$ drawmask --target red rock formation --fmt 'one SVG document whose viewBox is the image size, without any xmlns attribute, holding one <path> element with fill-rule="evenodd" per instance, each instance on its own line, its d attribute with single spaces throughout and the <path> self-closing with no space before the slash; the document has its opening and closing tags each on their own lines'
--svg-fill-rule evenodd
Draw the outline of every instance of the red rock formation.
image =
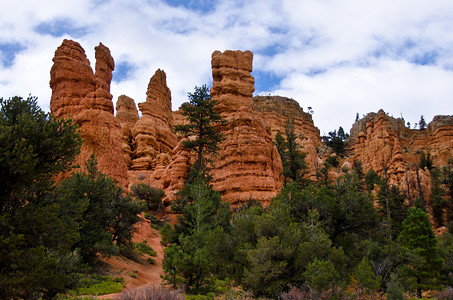
<svg viewBox="0 0 453 300">
<path fill-rule="evenodd" d="M 96 54 L 96 71 L 94 75 L 83 49 L 76 41 L 64 40 L 62 44 L 55 52 L 54 63 L 52 67 L 50 85 L 52 89 L 51 106 L 51 112 L 57 117 L 72 117 L 79 126 L 80 135 L 84 141 L 77 162 L 82 166 L 92 153 L 97 157 L 99 169 L 119 182 L 124 188 L 128 182 L 127 168 L 123 158 L 123 153 L 121 149 L 121 130 L 119 122 L 113 117 L 113 109 L 112 96 L 109 91 L 114 63 L 108 48 L 101 44 L 95 48 Z"/>
<path fill-rule="evenodd" d="M 304 112 L 297 101 L 288 98 L 277 96 L 253 96 L 254 106 L 254 110 L 262 116 L 271 126 L 272 139 L 275 140 L 275 136 L 279 131 L 285 138 L 285 127 L 286 123 L 289 118 L 294 118 L 294 131 L 297 136 L 296 142 L 301 146 L 301 151 L 307 153 L 306 160 L 310 167 L 313 179 L 318 158 L 318 148 L 321 144 L 321 139 L 319 130 L 314 125 L 311 114 Z"/>
<path fill-rule="evenodd" d="M 166 84 L 166 76 L 165 72 L 161 70 L 157 70 L 150 80 L 148 87 L 146 102 L 138 104 L 139 108 L 143 115 L 136 123 L 132 131 L 133 141 L 133 157 L 130 170 L 154 170 L 158 164 L 167 161 L 169 156 L 173 155 L 173 150 L 177 143 L 177 138 L 170 128 L 173 126 L 173 120 L 171 108 L 171 93 Z"/>
<path fill-rule="evenodd" d="M 249 51 L 227 51 L 223 52 L 215 51 L 212 55 L 212 63 L 213 84 L 211 91 L 211 97 L 218 101 L 217 108 L 222 116 L 228 123 L 222 129 L 226 138 L 220 146 L 220 150 L 215 160 L 215 166 L 212 171 L 213 179 L 212 184 L 214 189 L 220 192 L 223 200 L 236 204 L 251 199 L 267 202 L 276 195 L 281 185 L 279 179 L 282 168 L 279 155 L 272 141 L 270 124 L 253 110 L 252 94 L 254 90 L 254 79 L 251 75 L 253 54 Z"/>
<path fill-rule="evenodd" d="M 421 195 L 427 202 L 429 197 L 431 184 L 429 170 L 417 169 L 420 158 L 420 152 L 430 153 L 434 163 L 438 166 L 446 164 L 449 158 L 453 158 L 453 116 L 436 116 L 426 130 L 419 130 L 406 128 L 403 120 L 390 117 L 381 110 L 377 113 L 371 113 L 354 124 L 351 130 L 350 142 L 352 155 L 349 160 L 362 162 L 364 173 L 373 168 L 382 177 L 384 168 L 386 166 L 390 183 L 398 186 L 408 197 L 410 201 Z"/>
<path fill-rule="evenodd" d="M 123 156 L 126 164 L 129 168 L 131 164 L 132 160 L 132 141 L 133 143 L 132 129 L 135 125 L 139 118 L 138 110 L 133 99 L 124 95 L 118 97 L 116 105 L 116 117 L 119 122 L 121 126 L 122 144 Z"/>
</svg>

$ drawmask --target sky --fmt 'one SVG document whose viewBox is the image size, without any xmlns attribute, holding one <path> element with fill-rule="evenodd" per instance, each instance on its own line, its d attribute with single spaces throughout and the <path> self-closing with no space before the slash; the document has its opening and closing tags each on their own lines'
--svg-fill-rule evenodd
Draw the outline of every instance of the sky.
<svg viewBox="0 0 453 300">
<path fill-rule="evenodd" d="M 51 92 L 49 81 L 54 52 L 64 39 L 71 39 L 80 43 L 94 68 L 94 47 L 101 42 L 109 48 L 116 64 L 111 87 L 113 102 L 122 94 L 130 96 L 138 103 L 145 101 L 147 86 L 150 78 L 159 67 L 167 73 L 167 83 L 172 93 L 173 111 L 187 100 L 187 93 L 204 84 L 212 86 L 211 55 L 215 50 L 249 50 L 254 53 L 253 70 L 255 81 L 255 95 L 278 95 L 295 99 L 305 111 L 312 107 L 314 122 L 323 135 L 341 126 L 348 132 L 357 117 L 382 109 L 393 117 L 402 117 L 414 127 L 422 115 L 428 123 L 436 115 L 453 115 L 453 0 L 388 0 L 374 1 L 352 0 L 185 0 L 40 0 L 0 0 L 0 97 L 7 98 L 18 95 L 23 97 L 36 96 L 42 109 L 49 111 Z"/>
</svg>

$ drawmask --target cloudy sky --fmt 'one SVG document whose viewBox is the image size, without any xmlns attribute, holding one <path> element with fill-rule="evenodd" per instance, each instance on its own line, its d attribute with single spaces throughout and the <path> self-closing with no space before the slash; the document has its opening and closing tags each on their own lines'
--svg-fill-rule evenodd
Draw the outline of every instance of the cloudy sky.
<svg viewBox="0 0 453 300">
<path fill-rule="evenodd" d="M 390 0 L 374 1 L 352 0 L 164 0 L 76 0 L 70 1 L 52 0 L 1 0 L 0 5 L 0 97 L 7 98 L 16 95 L 26 97 L 29 93 L 38 97 L 40 106 L 48 112 L 51 93 L 49 85 L 50 71 L 55 50 L 65 38 L 78 41 L 85 50 L 90 62 L 94 67 L 94 47 L 100 42 L 109 47 L 116 63 L 111 90 L 115 101 L 119 95 L 125 94 L 135 99 L 136 103 L 145 101 L 147 84 L 157 68 L 165 70 L 171 91 L 174 111 L 187 99 L 187 92 L 193 91 L 194 86 L 212 83 L 210 61 L 213 50 L 251 50 L 254 54 L 255 94 L 286 96 L 297 100 L 303 108 L 313 107 L 315 125 L 325 134 L 342 125 L 348 131 L 357 116 L 382 109 L 396 117 L 402 116 L 414 126 L 423 114 L 427 123 L 437 114 L 453 114 L 453 0 Z"/>
</svg>

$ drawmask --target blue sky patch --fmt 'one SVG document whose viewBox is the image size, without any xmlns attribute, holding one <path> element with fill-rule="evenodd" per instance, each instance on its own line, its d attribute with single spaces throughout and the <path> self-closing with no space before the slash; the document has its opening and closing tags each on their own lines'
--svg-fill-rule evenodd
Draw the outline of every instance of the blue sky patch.
<svg viewBox="0 0 453 300">
<path fill-rule="evenodd" d="M 415 55 L 411 61 L 412 62 L 419 65 L 433 65 L 436 63 L 438 56 L 439 58 L 439 54 L 438 52 L 433 50 L 434 51 L 425 52 L 418 55 Z"/>
<path fill-rule="evenodd" d="M 123 61 L 115 63 L 115 69 L 112 75 L 112 80 L 115 82 L 121 82 L 126 80 L 130 78 L 132 74 L 135 69 L 135 66 L 126 61 Z"/>
<path fill-rule="evenodd" d="M 1 64 L 6 68 L 11 67 L 17 54 L 26 49 L 26 47 L 18 43 L 0 43 L 0 54 Z"/>
<path fill-rule="evenodd" d="M 68 19 L 54 19 L 49 21 L 43 22 L 37 25 L 34 29 L 37 33 L 42 34 L 46 34 L 50 35 L 54 37 L 61 37 L 66 34 L 70 36 L 75 38 L 79 38 L 85 35 L 89 32 L 87 27 L 82 27 L 74 25 L 72 20 Z"/>
<path fill-rule="evenodd" d="M 197 11 L 204 13 L 207 13 L 212 11 L 215 9 L 217 2 L 216 0 L 165 0 L 165 2 L 171 6 L 176 7 L 182 7 L 190 10 Z"/>
<path fill-rule="evenodd" d="M 255 79 L 255 92 L 254 94 L 256 95 L 262 92 L 272 91 L 274 89 L 280 84 L 282 77 L 280 77 L 276 75 L 272 72 L 267 72 L 259 70 L 253 70 L 252 75 Z"/>
<path fill-rule="evenodd" d="M 264 48 L 253 51 L 255 54 L 259 55 L 268 56 L 272 57 L 278 54 L 281 54 L 285 52 L 287 48 L 286 45 L 278 44 L 273 44 Z"/>
</svg>

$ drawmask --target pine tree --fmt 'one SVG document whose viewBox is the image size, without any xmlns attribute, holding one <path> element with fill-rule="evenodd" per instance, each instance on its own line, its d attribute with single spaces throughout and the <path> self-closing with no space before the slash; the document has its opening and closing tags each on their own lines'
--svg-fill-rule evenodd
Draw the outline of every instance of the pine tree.
<svg viewBox="0 0 453 300">
<path fill-rule="evenodd" d="M 425 120 L 424 119 L 423 115 L 422 115 L 419 122 L 419 126 L 420 130 L 425 130 L 427 125 Z"/>
<path fill-rule="evenodd" d="M 72 226 L 73 217 L 64 212 L 72 204 L 66 199 L 54 199 L 53 192 L 55 185 L 54 176 L 70 167 L 80 149 L 81 139 L 77 132 L 77 126 L 70 120 L 58 120 L 41 110 L 37 104 L 37 98 L 31 96 L 26 99 L 15 97 L 5 100 L 0 97 L 0 247 L 0 299 L 50 299 L 57 293 L 73 285 L 76 271 L 80 268 L 78 253 L 72 251 L 72 247 L 78 238 L 77 226 Z"/>
<path fill-rule="evenodd" d="M 195 139 L 188 139 L 182 143 L 187 150 L 196 152 L 196 161 L 193 167 L 198 171 L 206 175 L 208 164 L 212 162 L 209 156 L 215 154 L 218 150 L 218 146 L 223 138 L 223 134 L 215 128 L 218 125 L 226 124 L 226 122 L 215 109 L 216 101 L 210 97 L 209 90 L 205 84 L 201 87 L 195 87 L 194 93 L 188 93 L 189 102 L 184 103 L 181 107 L 183 114 L 187 119 L 188 123 L 177 125 L 174 130 L 188 136 L 195 136 Z"/>
<path fill-rule="evenodd" d="M 328 146 L 332 148 L 334 152 L 338 155 L 343 156 L 345 152 L 346 142 L 349 138 L 349 134 L 345 133 L 343 128 L 340 126 L 337 133 L 336 129 L 332 132 L 328 132 L 328 136 L 324 136 L 322 137 L 322 141 Z"/>
<path fill-rule="evenodd" d="M 441 186 L 441 174 L 440 170 L 436 168 L 432 168 L 430 173 L 431 175 L 431 193 L 430 198 L 431 206 L 433 210 L 433 216 L 436 221 L 438 226 L 443 226 L 443 221 L 444 209 L 446 208 L 447 202 L 444 198 L 444 191 Z"/>
<path fill-rule="evenodd" d="M 308 167 L 306 161 L 305 162 L 306 153 L 300 151 L 300 147 L 296 141 L 297 137 L 294 131 L 294 118 L 289 118 L 286 123 L 285 127 L 286 141 L 279 132 L 275 138 L 275 142 L 282 161 L 283 169 L 282 175 L 284 176 L 285 180 L 285 184 L 291 181 L 301 186 L 305 186 L 310 182 L 304 177 L 308 172 Z"/>
<path fill-rule="evenodd" d="M 423 290 L 435 289 L 437 286 L 437 280 L 440 275 L 439 273 L 443 264 L 443 260 L 438 256 L 437 249 L 437 239 L 432 229 L 427 213 L 418 208 L 413 207 L 409 209 L 409 216 L 403 222 L 403 228 L 397 239 L 407 249 L 410 260 L 409 264 L 403 269 L 403 274 L 406 278 L 415 280 L 414 286 L 417 291 L 417 294 L 420 299 Z"/>
</svg>

